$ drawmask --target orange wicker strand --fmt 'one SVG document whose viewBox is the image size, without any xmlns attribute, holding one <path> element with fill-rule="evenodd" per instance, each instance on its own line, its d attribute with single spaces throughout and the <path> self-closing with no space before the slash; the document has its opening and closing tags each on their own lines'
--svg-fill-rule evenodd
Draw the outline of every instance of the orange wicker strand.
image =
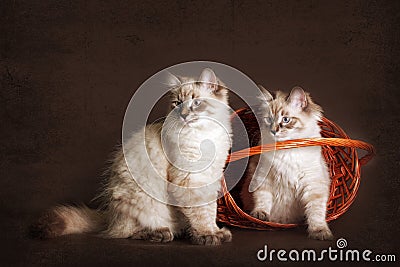
<svg viewBox="0 0 400 267">
<path fill-rule="evenodd" d="M 306 138 L 302 139 L 290 140 L 282 142 L 278 142 L 275 144 L 263 144 L 263 145 L 245 149 L 231 153 L 228 157 L 227 162 L 232 162 L 240 159 L 259 154 L 276 150 L 296 148 L 311 146 L 325 146 L 323 145 L 335 146 L 350 147 L 362 149 L 368 151 L 369 153 L 363 157 L 358 160 L 361 165 L 365 165 L 373 156 L 375 152 L 373 146 L 369 144 L 362 141 L 340 138 Z"/>
<path fill-rule="evenodd" d="M 329 168 L 331 179 L 331 184 L 330 195 L 327 207 L 327 221 L 331 221 L 336 219 L 346 212 L 355 199 L 360 183 L 361 166 L 366 164 L 375 154 L 375 150 L 373 146 L 365 142 L 357 140 L 352 140 L 337 124 L 323 117 L 320 123 L 322 138 L 308 138 L 284 141 L 273 144 L 266 144 L 255 146 L 231 153 L 228 157 L 227 163 L 239 160 L 251 156 L 276 150 L 288 149 L 311 146 L 322 146 L 322 152 Z M 299 224 L 283 224 L 272 222 L 266 222 L 252 217 L 240 209 L 233 198 L 227 190 L 224 178 L 222 184 L 224 196 L 218 200 L 218 221 L 222 222 L 229 225 L 245 228 L 265 230 L 296 227 Z M 244 108 L 237 111 L 232 118 L 239 117 L 244 123 L 250 137 L 260 133 L 258 125 L 254 115 L 249 108 Z M 363 149 L 368 153 L 359 159 L 356 149 Z"/>
</svg>

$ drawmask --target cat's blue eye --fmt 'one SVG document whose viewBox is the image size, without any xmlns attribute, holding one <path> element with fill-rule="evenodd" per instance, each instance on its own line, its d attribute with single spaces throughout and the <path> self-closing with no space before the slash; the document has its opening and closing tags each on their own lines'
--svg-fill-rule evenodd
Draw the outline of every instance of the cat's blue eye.
<svg viewBox="0 0 400 267">
<path fill-rule="evenodd" d="M 290 122 L 290 118 L 288 117 L 282 117 L 282 122 L 285 123 L 289 123 Z"/>
<path fill-rule="evenodd" d="M 265 117 L 264 119 L 267 124 L 271 124 L 272 122 L 272 118 L 270 117 Z"/>
<path fill-rule="evenodd" d="M 196 107 L 201 105 L 202 101 L 198 99 L 194 99 L 196 100 L 193 100 L 193 105 L 196 106 Z"/>
</svg>

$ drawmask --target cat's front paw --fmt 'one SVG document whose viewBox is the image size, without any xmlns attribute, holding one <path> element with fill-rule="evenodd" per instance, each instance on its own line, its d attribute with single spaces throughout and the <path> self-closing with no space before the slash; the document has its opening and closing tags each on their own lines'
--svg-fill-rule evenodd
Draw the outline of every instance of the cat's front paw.
<svg viewBox="0 0 400 267">
<path fill-rule="evenodd" d="M 225 227 L 224 227 L 220 229 L 215 233 L 219 236 L 221 241 L 224 242 L 231 242 L 232 240 L 232 235 L 230 230 Z"/>
<path fill-rule="evenodd" d="M 193 230 L 191 234 L 191 240 L 193 244 L 200 245 L 219 245 L 223 243 L 224 242 L 230 242 L 232 239 L 232 235 L 230 231 L 226 228 L 225 227 L 220 229 L 213 233 L 209 232 L 204 233 Z"/>
<path fill-rule="evenodd" d="M 254 210 L 249 214 L 253 217 L 263 221 L 267 221 L 269 220 L 269 216 L 267 212 L 263 210 L 257 209 L 258 210 Z"/>
<path fill-rule="evenodd" d="M 164 228 L 160 228 L 155 230 L 149 231 L 146 235 L 144 239 L 146 239 L 152 242 L 169 242 L 173 240 L 174 236 L 170 229 L 166 227 Z"/>
<path fill-rule="evenodd" d="M 332 240 L 334 236 L 328 227 L 321 227 L 317 228 L 312 228 L 308 230 L 310 238 L 318 240 Z"/>
</svg>

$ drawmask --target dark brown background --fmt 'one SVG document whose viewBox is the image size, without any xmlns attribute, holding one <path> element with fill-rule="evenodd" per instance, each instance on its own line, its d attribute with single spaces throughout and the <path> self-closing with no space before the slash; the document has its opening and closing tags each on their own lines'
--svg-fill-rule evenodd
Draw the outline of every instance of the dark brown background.
<svg viewBox="0 0 400 267">
<path fill-rule="evenodd" d="M 152 74 L 170 65 L 190 60 L 210 60 L 228 64 L 242 71 L 268 88 L 289 90 L 293 85 L 301 85 L 309 90 L 316 101 L 324 107 L 326 116 L 338 123 L 355 139 L 362 139 L 375 145 L 379 155 L 363 169 L 362 182 L 358 197 L 349 212 L 330 225 L 336 237 L 345 237 L 351 248 L 370 249 L 377 253 L 398 253 L 399 237 L 399 105 L 399 1 L 308 1 L 172 1 L 74 1 L 2 1 L 0 8 L 0 73 L 1 171 L 0 175 L 1 265 L 57 265 L 118 264 L 136 266 L 146 262 L 156 265 L 220 265 L 231 266 L 266 265 L 256 261 L 256 252 L 266 244 L 271 248 L 326 248 L 336 243 L 307 240 L 304 229 L 273 232 L 263 232 L 233 229 L 234 241 L 217 248 L 191 246 L 186 240 L 161 245 L 131 240 L 104 240 L 88 236 L 71 236 L 49 241 L 30 240 L 26 235 L 26 228 L 42 211 L 56 203 L 73 202 L 88 202 L 95 194 L 101 180 L 100 176 L 108 156 L 120 139 L 124 111 L 135 89 Z"/>
</svg>

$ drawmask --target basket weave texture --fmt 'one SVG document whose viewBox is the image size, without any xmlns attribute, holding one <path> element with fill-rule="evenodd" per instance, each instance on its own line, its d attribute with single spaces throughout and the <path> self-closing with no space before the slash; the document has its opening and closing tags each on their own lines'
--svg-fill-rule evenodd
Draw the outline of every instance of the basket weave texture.
<svg viewBox="0 0 400 267">
<path fill-rule="evenodd" d="M 336 219 L 347 211 L 355 199 L 360 183 L 361 166 L 366 164 L 375 154 L 374 147 L 366 142 L 350 139 L 348 135 L 336 124 L 326 118 L 322 118 L 320 125 L 322 138 L 310 138 L 290 140 L 273 144 L 264 144 L 259 146 L 255 146 L 231 153 L 226 162 L 232 162 L 250 156 L 275 150 L 288 149 L 310 146 L 322 146 L 323 155 L 328 165 L 331 179 L 330 195 L 327 205 L 327 215 L 326 220 L 331 221 Z M 231 195 L 227 190 L 224 178 L 223 183 L 224 196 L 218 200 L 217 221 L 237 227 L 264 230 L 269 230 L 283 228 L 292 228 L 298 226 L 298 224 L 284 224 L 266 221 L 262 221 L 249 215 L 240 209 Z M 257 121 L 251 110 L 247 108 L 244 108 L 236 111 L 236 115 L 241 119 L 245 126 L 249 136 L 253 137 L 259 135 L 259 129 Z M 368 152 L 362 158 L 358 158 L 357 148 Z"/>
</svg>

